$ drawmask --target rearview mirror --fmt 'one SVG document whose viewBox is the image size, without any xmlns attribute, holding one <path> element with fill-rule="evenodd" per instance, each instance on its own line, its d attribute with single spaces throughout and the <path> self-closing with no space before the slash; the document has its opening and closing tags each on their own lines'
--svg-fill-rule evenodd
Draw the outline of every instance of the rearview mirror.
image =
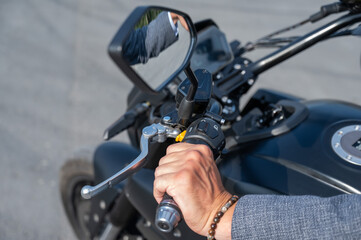
<svg viewBox="0 0 361 240">
<path fill-rule="evenodd" d="M 156 93 L 160 91 L 182 71 L 188 64 L 196 43 L 196 32 L 193 24 L 189 16 L 182 12 L 168 8 L 149 6 L 151 7 L 138 7 L 133 11 L 120 28 L 109 45 L 108 51 L 110 56 L 115 63 L 136 86 L 147 93 Z"/>
</svg>

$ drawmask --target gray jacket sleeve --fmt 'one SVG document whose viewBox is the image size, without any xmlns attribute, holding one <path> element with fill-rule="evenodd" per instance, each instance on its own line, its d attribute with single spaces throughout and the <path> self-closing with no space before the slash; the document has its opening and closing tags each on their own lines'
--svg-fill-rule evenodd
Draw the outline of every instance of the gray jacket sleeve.
<svg viewBox="0 0 361 240">
<path fill-rule="evenodd" d="M 150 22 L 148 25 L 134 31 L 130 35 L 127 40 L 123 45 L 123 57 L 127 59 L 130 64 L 132 65 L 140 63 L 146 63 L 150 58 L 158 56 L 160 52 L 164 50 L 177 40 L 178 36 L 175 35 L 175 33 L 170 24 L 168 16 L 168 12 L 161 12 L 157 17 L 157 18 Z"/>
<path fill-rule="evenodd" d="M 145 47 L 147 52 L 148 58 L 155 57 L 159 55 L 161 51 L 165 50 L 167 48 L 179 38 L 176 36 L 174 31 L 171 26 L 169 21 L 168 12 L 163 12 L 158 15 L 158 17 L 148 25 L 147 34 L 145 42 Z"/>
<path fill-rule="evenodd" d="M 232 239 L 236 240 L 241 239 L 361 239 L 361 195 L 356 195 L 341 195 L 327 198 L 323 198 L 312 196 L 290 196 L 268 195 L 248 195 L 241 197 L 236 206 L 232 222 Z"/>
</svg>

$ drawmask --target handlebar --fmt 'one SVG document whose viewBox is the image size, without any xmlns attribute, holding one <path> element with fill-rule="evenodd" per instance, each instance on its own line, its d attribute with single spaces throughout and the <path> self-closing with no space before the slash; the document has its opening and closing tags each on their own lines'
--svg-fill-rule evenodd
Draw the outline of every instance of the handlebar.
<svg viewBox="0 0 361 240">
<path fill-rule="evenodd" d="M 281 62 L 312 46 L 318 42 L 330 36 L 339 30 L 345 27 L 361 21 L 361 12 L 356 14 L 348 14 L 337 19 L 309 33 L 304 36 L 297 39 L 286 46 L 258 60 L 250 65 L 249 70 L 254 75 L 256 76 L 272 67 Z"/>
</svg>

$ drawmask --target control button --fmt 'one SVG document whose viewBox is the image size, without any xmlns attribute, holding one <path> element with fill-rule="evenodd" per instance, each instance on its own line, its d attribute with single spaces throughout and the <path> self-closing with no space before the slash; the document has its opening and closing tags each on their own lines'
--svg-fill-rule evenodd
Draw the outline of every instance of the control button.
<svg viewBox="0 0 361 240">
<path fill-rule="evenodd" d="M 199 132 L 201 132 L 207 134 L 208 129 L 208 125 L 209 125 L 206 121 L 202 120 L 198 125 L 198 127 L 197 127 Z"/>
<path fill-rule="evenodd" d="M 207 134 L 211 139 L 215 139 L 219 135 L 218 130 L 219 129 L 217 125 L 214 125 L 212 128 L 211 126 Z"/>
</svg>

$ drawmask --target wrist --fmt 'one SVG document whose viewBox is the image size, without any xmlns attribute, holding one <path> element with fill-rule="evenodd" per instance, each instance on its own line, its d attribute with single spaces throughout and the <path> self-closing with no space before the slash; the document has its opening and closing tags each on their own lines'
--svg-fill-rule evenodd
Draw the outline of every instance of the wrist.
<svg viewBox="0 0 361 240">
<path fill-rule="evenodd" d="M 208 239 L 215 239 L 219 240 L 226 239 L 231 239 L 231 231 L 233 214 L 235 209 L 237 198 L 232 198 L 231 194 L 225 191 L 217 198 L 213 205 L 213 208 L 210 214 L 209 219 L 207 223 L 205 233 L 204 235 L 208 236 Z M 225 211 L 221 209 L 229 202 L 231 206 L 228 205 Z M 212 237 L 209 236 L 214 236 Z"/>
<path fill-rule="evenodd" d="M 217 226 L 215 233 L 215 236 L 214 236 L 216 240 L 227 240 L 231 239 L 231 234 L 232 222 L 233 214 L 235 209 L 236 203 L 230 207 L 221 219 Z"/>
</svg>

